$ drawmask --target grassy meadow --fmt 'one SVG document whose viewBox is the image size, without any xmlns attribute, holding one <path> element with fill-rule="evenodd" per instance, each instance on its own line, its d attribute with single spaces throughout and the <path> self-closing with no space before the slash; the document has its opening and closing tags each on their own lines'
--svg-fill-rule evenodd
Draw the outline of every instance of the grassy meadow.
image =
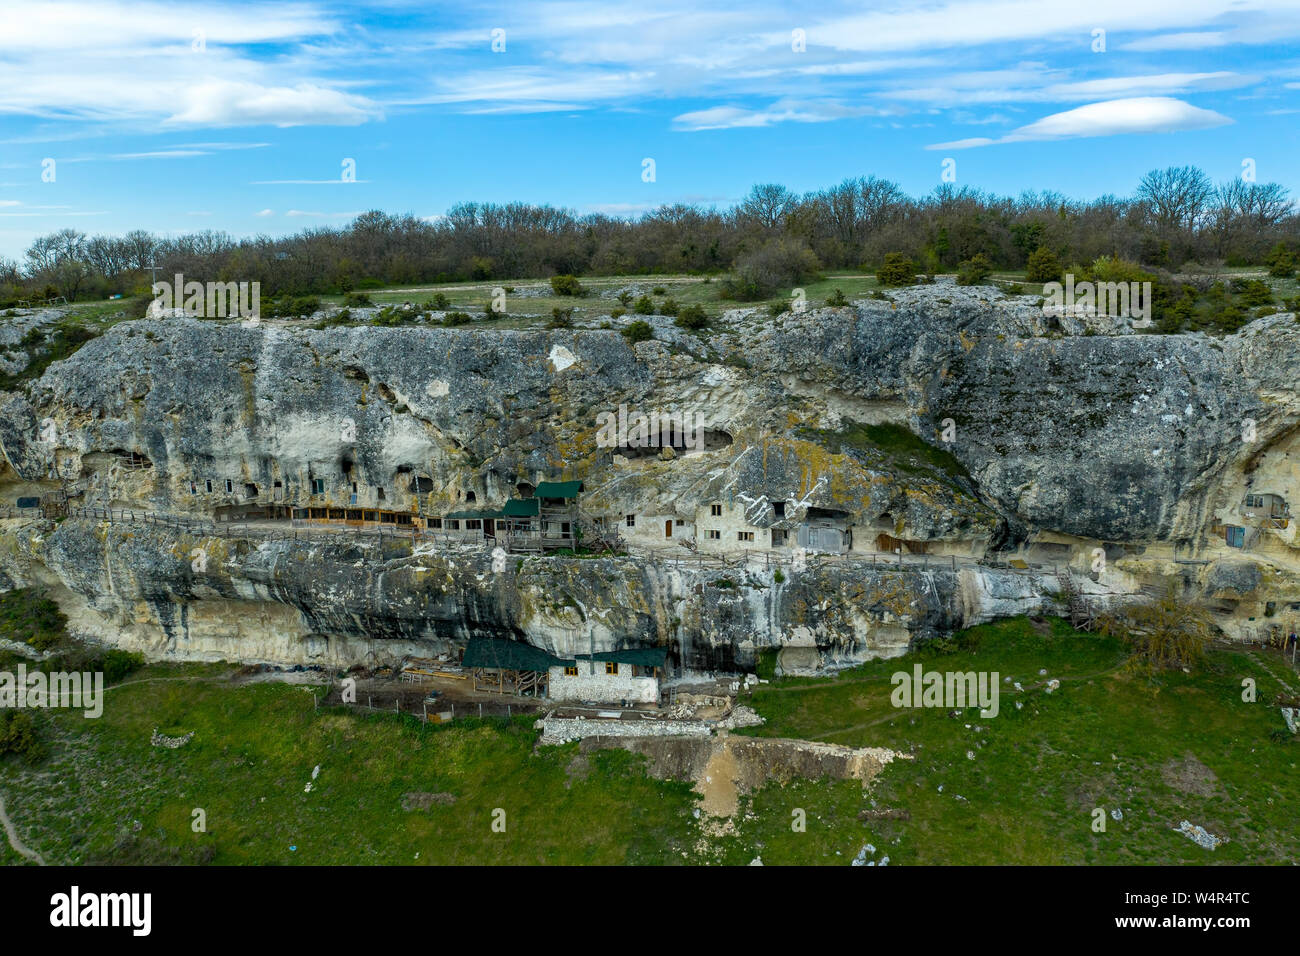
<svg viewBox="0 0 1300 956">
<path fill-rule="evenodd" d="M 1074 631 L 1061 621 L 1018 618 L 964 631 L 937 648 L 863 666 L 828 679 L 781 679 L 758 687 L 748 700 L 769 722 L 749 733 L 894 749 L 911 756 L 891 763 L 867 793 L 854 781 L 803 780 L 768 785 L 745 797 L 730 821 L 699 819 L 691 785 L 650 779 L 637 758 L 618 750 L 581 755 L 576 744 L 538 749 L 530 719 L 422 725 L 411 717 L 315 709 L 312 686 L 234 681 L 224 665 L 151 665 L 109 690 L 101 719 L 59 710 L 30 711 L 47 755 L 34 763 L 15 753 L 0 758 L 0 792 L 24 842 L 51 863 L 382 864 L 700 863 L 845 864 L 868 842 L 892 864 L 1291 863 L 1300 853 L 1300 742 L 1287 733 L 1274 700 L 1286 665 L 1243 650 L 1215 650 L 1200 670 L 1149 675 L 1131 667 L 1119 641 Z M 920 662 L 926 670 L 996 670 L 1002 679 L 999 716 L 892 707 L 890 675 Z M 1174 830 L 1184 818 L 1229 841 L 1209 852 Z M 151 745 L 153 730 L 191 741 L 175 750 Z M 1258 703 L 1242 702 L 1242 678 L 1258 684 Z M 0 839 L 0 861 L 24 862 Z M 1097 808 L 1104 810 L 1106 832 L 1092 829 Z M 792 827 L 796 809 L 806 814 L 806 830 Z M 203 810 L 205 829 L 196 833 L 194 810 Z M 504 810 L 504 833 L 492 825 Z"/>
</svg>

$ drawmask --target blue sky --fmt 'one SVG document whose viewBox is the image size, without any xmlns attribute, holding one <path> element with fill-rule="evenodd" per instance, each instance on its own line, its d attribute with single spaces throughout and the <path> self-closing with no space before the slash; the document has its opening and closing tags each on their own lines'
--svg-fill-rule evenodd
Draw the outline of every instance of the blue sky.
<svg viewBox="0 0 1300 956">
<path fill-rule="evenodd" d="M 732 203 L 757 182 L 780 182 L 799 192 L 867 173 L 891 179 L 915 195 L 938 186 L 945 158 L 955 160 L 956 182 L 1002 193 L 1052 189 L 1074 197 L 1131 193 L 1142 173 L 1154 167 L 1195 163 L 1221 181 L 1237 176 L 1250 158 L 1260 182 L 1277 181 L 1300 193 L 1297 126 L 1300 115 L 1300 4 L 1295 0 L 1088 0 L 938 0 L 928 3 L 711 4 L 686 0 L 445 4 L 422 2 L 0 2 L 0 255 L 17 259 L 35 235 L 71 226 L 89 233 L 222 231 L 273 236 L 344 222 L 368 208 L 435 217 L 460 200 L 522 200 L 632 216 L 665 202 Z M 654 182 L 642 180 L 646 158 L 654 159 Z M 355 181 L 342 181 L 345 161 L 355 162 Z"/>
</svg>

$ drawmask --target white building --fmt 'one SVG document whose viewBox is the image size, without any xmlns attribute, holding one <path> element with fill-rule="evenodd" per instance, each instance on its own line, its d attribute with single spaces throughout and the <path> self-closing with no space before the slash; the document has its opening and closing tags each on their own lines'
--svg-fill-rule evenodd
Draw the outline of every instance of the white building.
<svg viewBox="0 0 1300 956">
<path fill-rule="evenodd" d="M 600 703 L 659 703 L 660 679 L 666 660 L 666 648 L 638 648 L 579 655 L 573 661 L 550 667 L 548 674 L 548 696 L 554 701 L 586 701 Z"/>
</svg>

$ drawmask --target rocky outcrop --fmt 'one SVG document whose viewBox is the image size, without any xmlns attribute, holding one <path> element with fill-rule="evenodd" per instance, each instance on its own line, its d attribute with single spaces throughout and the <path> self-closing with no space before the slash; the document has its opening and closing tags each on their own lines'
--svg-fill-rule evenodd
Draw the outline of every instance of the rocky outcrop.
<svg viewBox="0 0 1300 956">
<path fill-rule="evenodd" d="M 70 489 L 78 501 L 210 519 L 215 509 L 271 500 L 284 504 L 381 507 L 438 515 L 469 507 L 495 507 L 539 480 L 583 479 L 583 521 L 635 514 L 690 524 L 720 501 L 760 533 L 794 529 L 820 515 L 852 527 L 855 555 L 798 569 L 780 554 L 691 563 L 700 541 L 642 541 L 627 558 L 515 557 L 495 572 L 488 552 L 348 538 L 272 539 L 253 530 L 204 539 L 171 529 L 70 518 L 59 524 L 0 518 L 0 583 L 50 583 L 85 631 L 160 655 L 345 663 L 446 649 L 476 633 L 522 637 L 559 655 L 644 643 L 669 645 L 678 664 L 704 670 L 747 668 L 762 647 L 810 647 L 817 664 L 899 653 L 908 643 L 993 617 L 1055 608 L 1056 573 L 976 564 L 987 553 L 1074 568 L 1074 586 L 1106 599 L 1173 576 L 1198 594 L 1230 593 L 1243 616 L 1257 603 L 1300 604 L 1291 538 L 1270 530 L 1271 551 L 1225 553 L 1218 527 L 1274 449 L 1281 461 L 1296 438 L 1300 328 L 1291 314 L 1259 319 L 1234 336 L 1073 334 L 1027 299 L 937 285 L 850 307 L 777 317 L 735 311 L 720 328 L 698 337 L 655 318 L 656 340 L 631 345 L 615 330 L 495 330 L 487 328 L 305 328 L 175 319 L 121 322 L 20 390 L 0 394 L 0 495 Z M 702 448 L 638 452 L 601 443 L 600 417 L 620 408 L 692 416 L 706 437 Z M 925 570 L 893 570 L 868 560 L 876 539 L 944 556 Z M 193 571 L 195 548 L 205 554 L 205 571 Z"/>
</svg>

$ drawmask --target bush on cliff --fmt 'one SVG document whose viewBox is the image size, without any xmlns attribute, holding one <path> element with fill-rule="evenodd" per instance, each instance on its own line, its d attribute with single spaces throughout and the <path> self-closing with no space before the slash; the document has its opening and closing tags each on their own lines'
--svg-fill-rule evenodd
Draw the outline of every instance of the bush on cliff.
<svg viewBox="0 0 1300 956">
<path fill-rule="evenodd" d="M 892 252 L 885 255 L 884 263 L 876 272 L 878 281 L 883 285 L 893 287 L 912 285 L 915 281 L 917 268 L 911 259 L 899 252 Z"/>
</svg>

